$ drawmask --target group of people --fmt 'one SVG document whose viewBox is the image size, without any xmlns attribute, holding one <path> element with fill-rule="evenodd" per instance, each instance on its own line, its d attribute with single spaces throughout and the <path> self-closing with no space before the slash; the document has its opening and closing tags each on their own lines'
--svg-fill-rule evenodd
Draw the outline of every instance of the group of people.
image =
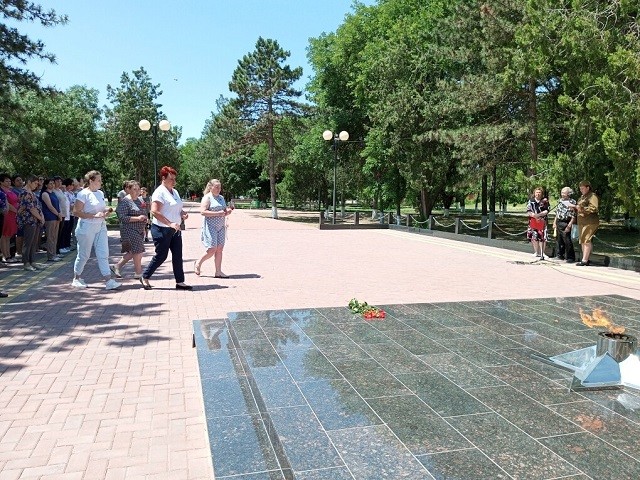
<svg viewBox="0 0 640 480">
<path fill-rule="evenodd" d="M 191 290 L 192 286 L 185 283 L 182 236 L 185 221 L 189 215 L 185 210 L 179 192 L 175 189 L 177 173 L 172 167 L 164 166 L 160 171 L 161 183 L 152 194 L 150 202 L 140 197 L 141 186 L 135 180 L 126 181 L 116 211 L 119 219 L 123 257 L 111 267 L 111 273 L 118 278 L 122 278 L 122 269 L 128 261 L 133 260 L 135 276 L 146 291 L 151 289 L 150 279 L 171 253 L 175 288 L 181 290 Z M 208 182 L 204 190 L 200 208 L 203 224 L 201 230 L 201 240 L 205 248 L 204 254 L 194 262 L 194 272 L 200 276 L 202 264 L 210 258 L 214 258 L 215 278 L 229 278 L 221 270 L 222 256 L 226 235 L 226 224 L 225 219 L 233 210 L 233 205 L 227 205 L 221 193 L 222 186 L 220 180 L 214 179 Z M 143 272 L 142 267 L 142 257 L 145 251 L 144 241 L 149 212 L 151 216 L 150 232 L 155 248 L 155 253 Z"/>
<path fill-rule="evenodd" d="M 34 261 L 44 235 L 48 262 L 61 261 L 60 255 L 71 251 L 71 234 L 75 235 L 77 254 L 74 264 L 74 275 L 71 285 L 76 288 L 87 288 L 87 283 L 82 276 L 93 249 L 107 290 L 117 289 L 122 285 L 115 279 L 123 277 L 122 269 L 128 261 L 133 261 L 134 276 L 145 290 L 151 289 L 150 279 L 171 253 L 175 288 L 181 290 L 191 290 L 192 286 L 185 283 L 182 249 L 182 230 L 188 216 L 179 193 L 175 188 L 177 173 L 172 167 L 164 166 L 160 171 L 161 182 L 148 200 L 144 187 L 131 179 L 125 182 L 122 194 L 118 194 L 117 214 L 119 221 L 123 256 L 116 264 L 110 265 L 106 217 L 114 210 L 106 202 L 102 188 L 102 175 L 93 169 L 84 176 L 84 188 L 78 188 L 79 182 L 74 179 L 49 178 L 29 176 L 24 183 L 21 177 L 0 174 L 0 250 L 3 262 L 14 263 L 20 256 L 26 270 L 34 271 L 42 268 Z M 194 272 L 200 276 L 203 263 L 214 257 L 215 278 L 229 278 L 221 269 L 226 232 L 225 218 L 233 211 L 233 204 L 227 205 L 221 193 L 221 181 L 214 179 L 208 182 L 204 190 L 200 210 L 203 221 L 200 237 L 206 251 L 194 263 Z M 143 271 L 142 260 L 149 233 L 155 248 L 155 253 Z M 11 256 L 10 241 L 16 236 L 16 256 Z M 0 297 L 7 297 L 6 293 L 0 292 Z"/>
<path fill-rule="evenodd" d="M 48 261 L 57 262 L 61 260 L 61 255 L 68 253 L 73 249 L 71 243 L 74 219 L 71 213 L 78 188 L 78 181 L 72 178 L 27 176 L 24 180 L 19 174 L 11 176 L 5 173 L 0 173 L 0 251 L 2 263 L 6 265 L 22 261 L 24 270 L 35 271 L 42 267 L 34 261 L 43 239 Z M 11 248 L 12 240 L 15 244 L 15 253 Z M 0 297 L 6 297 L 5 292 L 0 292 Z"/>
<path fill-rule="evenodd" d="M 593 192 L 589 181 L 582 181 L 579 185 L 581 196 L 577 201 L 570 197 L 574 193 L 570 187 L 562 187 L 560 199 L 555 207 L 556 212 L 553 222 L 553 229 L 556 239 L 556 258 L 571 263 L 576 262 L 576 256 L 572 238 L 572 229 L 577 228 L 577 237 L 581 246 L 581 259 L 575 265 L 582 266 L 589 266 L 593 246 L 592 241 L 599 226 L 599 219 L 598 215 L 599 201 L 597 197 Z M 549 201 L 544 195 L 543 187 L 536 187 L 533 192 L 533 196 L 527 204 L 527 212 L 529 219 L 527 237 L 532 244 L 535 256 L 544 259 L 545 246 L 548 239 L 548 217 L 551 211 Z"/>
</svg>

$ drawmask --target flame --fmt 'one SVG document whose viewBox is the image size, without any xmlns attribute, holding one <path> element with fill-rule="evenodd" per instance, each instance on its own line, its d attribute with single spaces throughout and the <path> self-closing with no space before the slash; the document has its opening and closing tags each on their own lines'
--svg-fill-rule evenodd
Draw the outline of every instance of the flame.
<svg viewBox="0 0 640 480">
<path fill-rule="evenodd" d="M 579 312 L 583 323 L 591 328 L 595 328 L 599 327 L 606 328 L 611 333 L 618 334 L 622 334 L 626 331 L 625 327 L 615 325 L 602 309 L 598 308 L 594 309 L 591 315 L 586 313 L 580 308 Z"/>
</svg>

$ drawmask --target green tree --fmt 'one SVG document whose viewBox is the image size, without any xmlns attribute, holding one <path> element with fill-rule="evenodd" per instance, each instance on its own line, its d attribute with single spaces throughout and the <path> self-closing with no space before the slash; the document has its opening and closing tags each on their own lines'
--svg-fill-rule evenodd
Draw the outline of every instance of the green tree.
<svg viewBox="0 0 640 480">
<path fill-rule="evenodd" d="M 10 26 L 8 22 L 19 22 L 23 21 L 40 23 L 44 28 L 67 23 L 67 15 L 58 15 L 53 9 L 46 11 L 38 4 L 22 0 L 6 0 L 0 3 L 0 13 L 4 19 L 0 26 L 0 100 L 4 107 L 10 98 L 11 89 L 24 88 L 32 90 L 41 91 L 40 77 L 22 66 L 29 60 L 34 58 L 55 63 L 55 55 L 45 51 L 45 44 L 39 40 L 33 40 L 19 31 L 17 27 Z"/>
<path fill-rule="evenodd" d="M 143 185 L 155 186 L 158 172 L 153 172 L 154 137 L 151 131 L 140 131 L 139 121 L 146 118 L 154 127 L 167 118 L 161 110 L 162 105 L 156 101 L 162 94 L 159 84 L 153 84 L 149 75 L 143 67 L 130 74 L 125 72 L 121 75 L 120 84 L 117 88 L 107 85 L 107 96 L 112 106 L 106 109 L 104 128 L 105 127 L 108 154 L 113 165 L 119 166 L 119 172 L 113 172 L 118 178 L 116 183 L 121 184 L 123 179 L 135 179 Z M 167 164 L 177 169 L 179 162 L 178 144 L 181 134 L 181 128 L 173 126 L 168 132 L 157 130 L 157 146 L 158 168 Z"/>
<path fill-rule="evenodd" d="M 26 62 L 34 58 L 55 64 L 55 55 L 45 51 L 45 44 L 41 41 L 32 39 L 20 32 L 16 24 L 20 22 L 36 22 L 46 27 L 51 27 L 64 24 L 68 21 L 66 15 L 59 15 L 53 10 L 46 10 L 36 3 L 20 0 L 5 0 L 0 3 L 0 15 L 2 19 L 0 25 L 0 167 L 9 169 L 13 166 L 4 154 L 7 144 L 16 144 L 22 141 L 19 137 L 24 134 L 24 130 L 21 126 L 24 111 L 18 99 L 19 91 L 53 92 L 52 88 L 42 88 L 39 77 L 25 67 Z"/>
<path fill-rule="evenodd" d="M 261 183 L 260 176 L 263 165 L 253 156 L 257 146 L 243 143 L 243 139 L 247 131 L 247 126 L 242 122 L 240 113 L 228 99 L 221 97 L 216 101 L 216 109 L 206 123 L 201 137 L 197 142 L 190 146 L 190 153 L 188 157 L 183 157 L 183 168 L 186 172 L 193 190 L 201 192 L 207 181 L 215 177 L 222 181 L 224 195 L 229 198 L 247 195 L 255 195 L 260 188 Z"/>
<path fill-rule="evenodd" d="M 64 92 L 41 94 L 31 90 L 22 90 L 15 100 L 23 112 L 21 120 L 15 124 L 12 136 L 6 137 L 3 146 L 3 155 L 12 163 L 11 171 L 20 172 L 24 175 L 30 173 L 76 177 L 93 168 L 99 168 L 101 160 L 97 127 L 102 112 L 98 106 L 98 90 L 75 86 Z"/>
<path fill-rule="evenodd" d="M 588 178 L 602 198 L 601 209 L 605 216 L 610 216 L 615 206 L 620 205 L 632 215 L 640 214 L 640 192 L 637 187 L 640 177 L 640 33 L 638 28 L 639 4 L 631 1 L 575 1 L 558 8 L 549 0 L 544 2 L 528 2 L 529 21 L 519 36 L 520 43 L 538 45 L 537 54 L 529 59 L 535 66 L 546 65 L 549 72 L 550 96 L 548 129 L 557 133 L 548 137 L 551 141 L 546 168 L 551 167 L 550 178 L 553 188 L 558 189 L 567 184 L 575 186 L 581 179 Z"/>
<path fill-rule="evenodd" d="M 233 105 L 240 113 L 240 117 L 247 128 L 241 144 L 250 145 L 266 144 L 268 149 L 267 159 L 272 211 L 272 218 L 278 218 L 277 209 L 276 177 L 277 173 L 278 147 L 276 143 L 276 129 L 278 124 L 284 117 L 302 115 L 303 105 L 296 100 L 302 93 L 293 88 L 293 84 L 302 76 L 302 67 L 292 68 L 283 64 L 291 53 L 281 48 L 277 41 L 260 37 L 253 52 L 247 54 L 238 62 L 238 66 L 233 73 L 229 86 L 230 91 L 238 96 L 231 101 Z"/>
</svg>

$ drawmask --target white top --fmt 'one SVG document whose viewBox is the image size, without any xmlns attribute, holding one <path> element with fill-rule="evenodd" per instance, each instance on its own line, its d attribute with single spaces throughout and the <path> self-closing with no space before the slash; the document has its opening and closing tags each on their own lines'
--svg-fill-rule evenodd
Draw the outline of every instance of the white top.
<svg viewBox="0 0 640 480">
<path fill-rule="evenodd" d="M 76 195 L 76 201 L 83 202 L 83 212 L 93 215 L 99 212 L 103 212 L 106 208 L 106 204 L 103 192 L 100 190 L 93 191 L 88 188 L 84 188 Z M 80 218 L 80 222 L 86 222 L 97 223 L 105 221 L 104 217 L 95 218 L 91 217 L 92 218 Z"/>
<path fill-rule="evenodd" d="M 60 209 L 60 213 L 62 214 L 65 220 L 69 220 L 69 212 L 70 206 L 67 197 L 61 189 L 54 189 L 53 192 L 58 199 Z"/>
<path fill-rule="evenodd" d="M 151 198 L 151 202 L 158 202 L 162 204 L 161 211 L 162 215 L 165 216 L 170 223 L 175 223 L 180 224 L 182 220 L 183 203 L 179 195 L 178 191 L 174 188 L 171 193 L 164 185 L 159 185 L 153 193 Z M 170 225 L 162 223 L 154 215 L 152 222 L 153 224 L 164 227 L 170 227 Z"/>
<path fill-rule="evenodd" d="M 69 204 L 69 213 L 65 216 L 65 220 L 70 220 L 71 218 L 71 214 L 76 200 L 75 195 L 73 192 L 67 191 L 65 189 L 64 193 L 65 197 L 67 200 Z"/>
</svg>

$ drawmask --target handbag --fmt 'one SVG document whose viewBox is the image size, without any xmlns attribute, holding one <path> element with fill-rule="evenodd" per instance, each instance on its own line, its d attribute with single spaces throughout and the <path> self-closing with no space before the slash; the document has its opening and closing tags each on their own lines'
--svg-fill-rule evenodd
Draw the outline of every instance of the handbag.
<svg viewBox="0 0 640 480">
<path fill-rule="evenodd" d="M 571 231 L 571 239 L 573 240 L 577 240 L 579 237 L 578 228 L 577 224 L 574 223 L 572 226 Z"/>
<path fill-rule="evenodd" d="M 132 246 L 130 240 L 122 240 L 121 245 L 121 253 L 127 253 L 131 251 L 132 250 Z"/>
</svg>

